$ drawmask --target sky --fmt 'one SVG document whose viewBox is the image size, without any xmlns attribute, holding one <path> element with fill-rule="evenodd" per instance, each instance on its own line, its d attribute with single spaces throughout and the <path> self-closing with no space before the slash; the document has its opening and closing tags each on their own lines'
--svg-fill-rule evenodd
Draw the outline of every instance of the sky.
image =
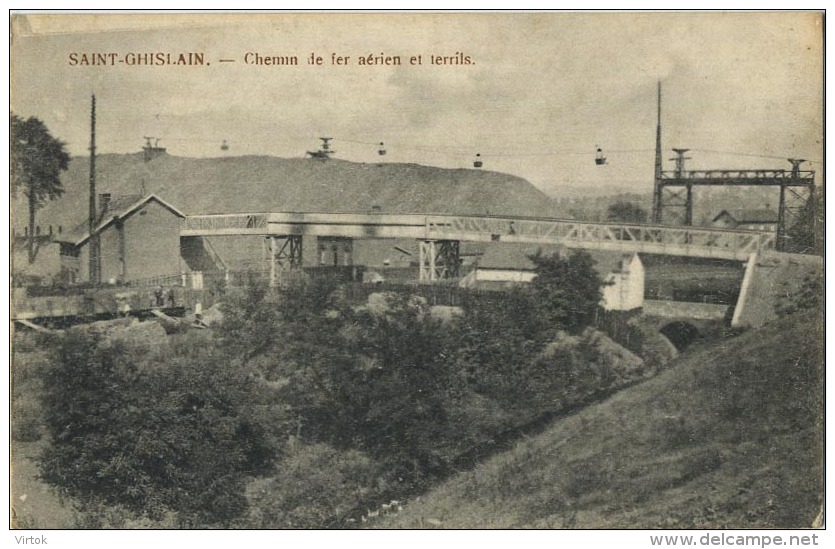
<svg viewBox="0 0 835 549">
<path fill-rule="evenodd" d="M 691 148 L 689 168 L 788 168 L 787 157 L 812 159 L 806 168 L 822 171 L 823 95 L 822 32 L 820 16 L 813 13 L 698 13 L 261 14 L 167 15 L 34 15 L 14 20 L 11 50 L 11 108 L 18 116 L 39 116 L 74 155 L 88 155 L 91 93 L 97 96 L 97 149 L 99 153 L 139 152 L 145 136 L 155 136 L 170 154 L 197 157 L 253 154 L 298 157 L 318 148 L 320 136 L 334 137 L 335 158 L 366 162 L 410 162 L 452 168 L 471 167 L 476 154 L 481 154 L 485 169 L 521 176 L 552 195 L 568 189 L 646 191 L 652 188 L 658 81 L 663 88 L 662 117 L 665 169 L 672 169 L 672 147 Z M 70 58 L 98 52 L 116 54 L 202 52 L 208 66 L 71 66 Z M 263 56 L 297 57 L 299 66 L 264 66 L 245 63 L 248 51 Z M 359 56 L 400 55 L 401 66 L 359 66 Z M 473 64 L 430 65 L 429 55 L 453 57 L 459 52 Z M 608 163 L 598 167 L 594 161 L 597 146 L 603 149 Z M 350 57 L 346 65 L 331 65 L 333 53 Z M 310 53 L 323 57 L 323 65 L 308 65 Z M 386 156 L 378 156 L 378 142 L 385 142 Z M 421 54 L 421 66 L 408 62 Z"/>
</svg>

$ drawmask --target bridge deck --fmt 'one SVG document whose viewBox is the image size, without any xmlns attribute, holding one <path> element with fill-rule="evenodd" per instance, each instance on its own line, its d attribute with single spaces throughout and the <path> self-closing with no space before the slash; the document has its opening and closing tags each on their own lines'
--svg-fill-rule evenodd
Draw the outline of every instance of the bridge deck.
<svg viewBox="0 0 835 549">
<path fill-rule="evenodd" d="M 357 238 L 406 238 L 422 240 L 443 240 L 556 244 L 574 248 L 718 258 L 744 261 L 752 253 L 774 248 L 774 235 L 770 233 L 675 226 L 659 226 L 584 222 L 543 218 L 396 214 L 365 214 L 284 212 L 198 215 L 185 217 L 180 236 L 269 235 L 281 236 L 300 235 Z"/>
</svg>

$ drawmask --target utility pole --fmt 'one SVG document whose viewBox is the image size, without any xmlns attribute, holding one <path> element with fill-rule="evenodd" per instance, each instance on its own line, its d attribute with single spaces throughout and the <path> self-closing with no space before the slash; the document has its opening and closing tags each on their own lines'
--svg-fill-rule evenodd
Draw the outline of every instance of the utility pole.
<svg viewBox="0 0 835 549">
<path fill-rule="evenodd" d="M 95 135 L 96 129 L 96 102 L 95 95 L 92 95 L 91 110 L 91 139 L 90 144 L 89 207 L 88 228 L 90 237 L 89 244 L 89 262 L 88 266 L 90 283 L 95 284 L 100 283 L 100 242 L 98 236 L 94 233 L 97 218 L 95 165 L 96 153 Z"/>
<path fill-rule="evenodd" d="M 653 223 L 657 224 L 661 224 L 662 200 L 662 188 L 661 184 L 662 172 L 661 124 L 661 81 L 657 82 L 657 118 L 656 141 L 654 180 L 653 206 L 652 215 Z"/>
</svg>

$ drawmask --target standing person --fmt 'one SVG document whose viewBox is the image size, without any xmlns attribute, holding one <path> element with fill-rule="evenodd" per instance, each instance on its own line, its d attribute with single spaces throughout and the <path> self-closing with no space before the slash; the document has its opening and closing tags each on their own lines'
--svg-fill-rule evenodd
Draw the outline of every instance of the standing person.
<svg viewBox="0 0 835 549">
<path fill-rule="evenodd" d="M 175 305 L 175 292 L 173 287 L 169 289 L 168 294 L 168 306 L 170 307 L 174 307 Z"/>
<path fill-rule="evenodd" d="M 161 285 L 155 290 L 156 306 L 161 308 L 164 304 L 164 290 L 162 286 Z"/>
</svg>

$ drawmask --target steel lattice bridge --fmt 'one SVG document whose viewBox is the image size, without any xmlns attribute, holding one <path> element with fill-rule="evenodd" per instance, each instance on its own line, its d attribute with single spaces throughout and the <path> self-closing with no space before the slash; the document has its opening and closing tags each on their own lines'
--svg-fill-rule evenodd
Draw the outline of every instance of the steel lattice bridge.
<svg viewBox="0 0 835 549">
<path fill-rule="evenodd" d="M 775 248 L 775 237 L 773 233 L 693 227 L 586 222 L 545 218 L 399 214 L 373 213 L 369 214 L 276 212 L 261 213 L 193 215 L 185 217 L 180 233 L 182 237 L 258 235 L 268 238 L 271 270 L 271 280 L 275 281 L 276 269 L 301 267 L 302 237 L 309 236 L 354 239 L 414 239 L 420 241 L 420 281 L 428 281 L 459 276 L 459 242 L 499 242 L 561 245 L 569 248 L 670 255 L 745 261 L 752 254 Z"/>
</svg>

